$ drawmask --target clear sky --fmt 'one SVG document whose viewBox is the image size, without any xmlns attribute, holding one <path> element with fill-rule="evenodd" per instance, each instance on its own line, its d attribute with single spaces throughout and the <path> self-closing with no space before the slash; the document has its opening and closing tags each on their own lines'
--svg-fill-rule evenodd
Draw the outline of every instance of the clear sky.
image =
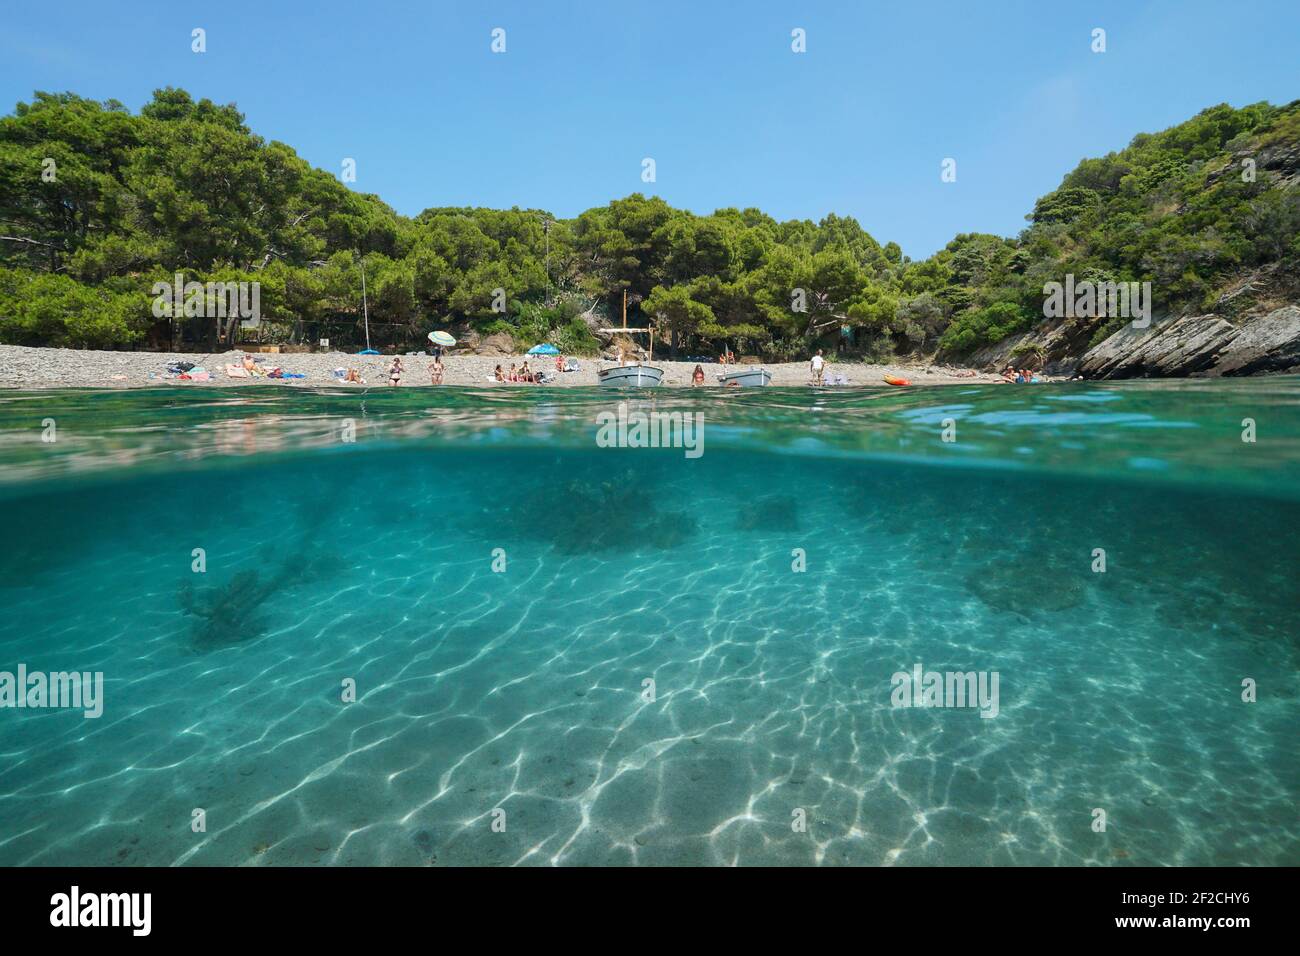
<svg viewBox="0 0 1300 956">
<path fill-rule="evenodd" d="M 853 215 L 882 243 L 893 239 L 914 259 L 928 255 L 960 232 L 1017 233 L 1034 202 L 1082 158 L 1121 148 L 1138 132 L 1161 130 L 1217 103 L 1287 102 L 1300 96 L 1300 0 L 1142 2 L 874 0 L 650 0 L 405 1 L 172 0 L 9 2 L 0 13 L 0 100 L 6 113 L 38 89 L 120 100 L 136 111 L 157 87 L 171 85 L 242 109 L 255 133 L 288 143 L 310 162 L 338 174 L 344 156 L 357 160 L 357 189 L 376 193 L 404 215 L 443 205 L 543 207 L 565 217 L 639 190 L 702 214 L 724 206 L 756 206 L 779 219 Z M 191 52 L 191 30 L 206 29 L 207 53 Z M 957 160 L 957 182 L 941 183 L 941 162 Z M 492 29 L 505 29 L 506 53 L 491 52 Z M 1092 30 L 1106 29 L 1106 53 L 1092 53 Z M 793 29 L 806 30 L 806 53 L 791 52 Z M 655 159 L 657 182 L 641 181 L 644 157 Z"/>
</svg>

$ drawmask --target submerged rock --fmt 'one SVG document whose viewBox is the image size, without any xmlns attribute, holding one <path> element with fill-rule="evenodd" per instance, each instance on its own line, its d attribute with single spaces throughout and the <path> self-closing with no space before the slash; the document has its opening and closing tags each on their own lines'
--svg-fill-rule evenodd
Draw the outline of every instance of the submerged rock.
<svg viewBox="0 0 1300 956">
<path fill-rule="evenodd" d="M 1022 615 L 1037 611 L 1057 612 L 1074 607 L 1082 602 L 1084 595 L 1083 571 L 1078 573 L 1043 566 L 1041 560 L 1024 557 L 989 565 L 967 575 L 965 579 L 967 590 L 974 594 L 995 610 Z"/>
<path fill-rule="evenodd" d="M 744 503 L 737 513 L 736 530 L 793 531 L 798 529 L 797 502 L 792 496 L 774 496 Z"/>
</svg>

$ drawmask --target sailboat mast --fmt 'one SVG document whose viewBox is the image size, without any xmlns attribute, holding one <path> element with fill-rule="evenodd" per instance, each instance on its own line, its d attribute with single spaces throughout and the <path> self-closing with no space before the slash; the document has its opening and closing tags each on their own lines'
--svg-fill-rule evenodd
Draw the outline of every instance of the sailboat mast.
<svg viewBox="0 0 1300 956">
<path fill-rule="evenodd" d="M 370 339 L 368 325 L 368 306 L 366 292 L 366 284 L 364 266 L 364 256 L 360 261 L 361 274 L 363 289 L 363 312 L 365 327 L 366 346 L 367 350 L 371 349 Z"/>
</svg>

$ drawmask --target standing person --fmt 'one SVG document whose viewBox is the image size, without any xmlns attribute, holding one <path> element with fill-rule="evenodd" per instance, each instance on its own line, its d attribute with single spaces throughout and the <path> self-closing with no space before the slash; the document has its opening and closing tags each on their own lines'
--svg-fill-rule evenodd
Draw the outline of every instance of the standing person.
<svg viewBox="0 0 1300 956">
<path fill-rule="evenodd" d="M 701 365 L 697 364 L 692 375 L 692 387 L 696 387 L 704 385 L 705 381 L 705 375 Z"/>
<path fill-rule="evenodd" d="M 399 386 L 403 371 L 401 363 L 400 357 L 395 357 L 389 372 L 389 382 L 390 386 Z"/>
<path fill-rule="evenodd" d="M 443 381 L 444 367 L 441 361 L 441 356 L 435 356 L 434 362 L 430 364 L 429 369 L 431 376 L 431 385 L 441 385 Z"/>
<path fill-rule="evenodd" d="M 812 383 L 814 385 L 820 385 L 822 381 L 822 372 L 825 365 L 825 361 L 823 356 L 823 352 L 820 348 L 811 359 L 810 364 Z"/>
</svg>

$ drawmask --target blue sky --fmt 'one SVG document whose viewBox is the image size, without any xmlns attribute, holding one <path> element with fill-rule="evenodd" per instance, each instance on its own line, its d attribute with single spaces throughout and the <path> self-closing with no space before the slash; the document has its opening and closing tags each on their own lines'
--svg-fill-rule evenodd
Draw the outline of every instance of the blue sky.
<svg viewBox="0 0 1300 956">
<path fill-rule="evenodd" d="M 779 219 L 853 215 L 881 242 L 896 241 L 915 259 L 930 254 L 959 232 L 1017 233 L 1033 203 L 1082 158 L 1121 148 L 1138 132 L 1164 129 L 1215 103 L 1287 102 L 1300 96 L 1300 2 L 946 2 L 629 0 L 496 2 L 228 0 L 217 2 L 64 0 L 56 4 L 10 4 L 0 17 L 0 103 L 6 113 L 38 89 L 118 99 L 136 111 L 158 86 L 172 85 L 241 108 L 254 132 L 288 143 L 313 164 L 338 174 L 344 156 L 357 159 L 357 189 L 376 193 L 404 215 L 443 205 L 543 207 L 565 217 L 639 190 L 703 214 L 724 206 L 756 206 Z M 207 31 L 207 53 L 191 53 L 191 29 Z M 957 182 L 940 182 L 941 161 L 957 159 Z M 506 53 L 491 53 L 491 30 L 506 30 Z M 792 29 L 806 30 L 807 53 L 791 52 Z M 642 158 L 656 160 L 657 182 L 641 182 Z M 1106 29 L 1107 52 L 1090 50 L 1094 27 Z"/>
</svg>

